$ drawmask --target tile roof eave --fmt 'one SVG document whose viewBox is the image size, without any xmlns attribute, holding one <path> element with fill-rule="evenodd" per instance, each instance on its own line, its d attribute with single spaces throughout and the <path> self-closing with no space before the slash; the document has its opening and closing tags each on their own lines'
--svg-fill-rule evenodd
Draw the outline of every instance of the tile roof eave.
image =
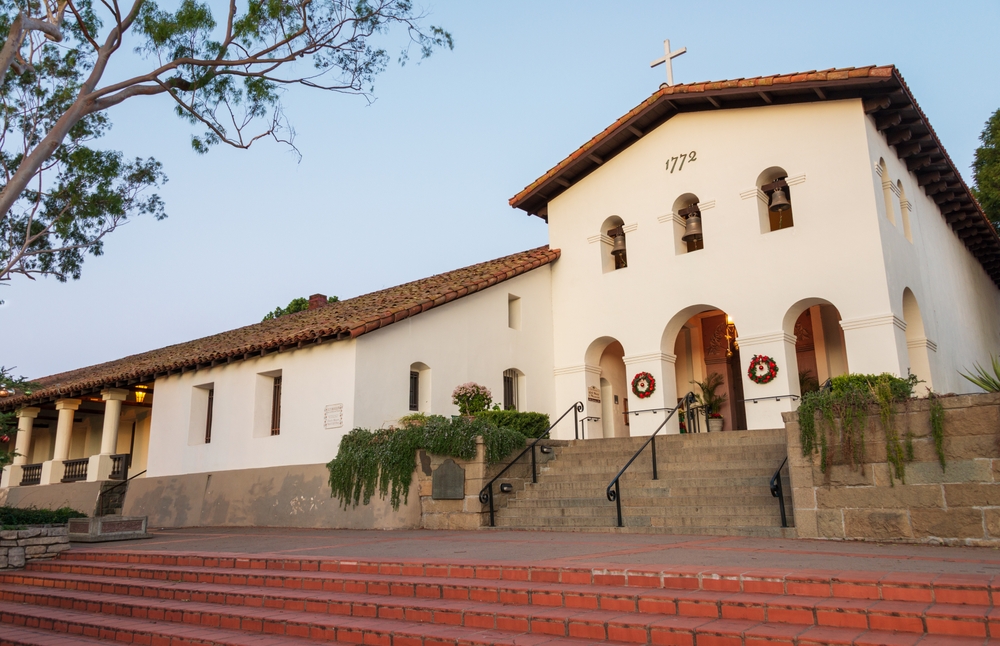
<svg viewBox="0 0 1000 646">
<path fill-rule="evenodd" d="M 919 122 L 928 132 L 947 169 L 946 175 L 953 175 L 961 186 L 961 195 L 955 199 L 957 214 L 953 217 L 942 211 L 941 215 L 981 265 L 989 277 L 1000 287 L 1000 235 L 977 201 L 896 67 L 891 65 L 835 69 L 783 75 L 670 86 L 663 86 L 652 95 L 572 153 L 509 200 L 510 206 L 547 219 L 547 203 L 584 177 L 630 146 L 652 129 L 681 111 L 674 102 L 685 98 L 706 98 L 716 104 L 748 95 L 747 91 L 756 89 L 761 98 L 760 105 L 770 105 L 777 92 L 794 92 L 806 90 L 806 94 L 792 95 L 790 102 L 826 100 L 826 94 L 852 87 L 860 96 L 864 93 L 884 96 L 901 92 L 905 98 L 905 105 L 892 105 L 889 110 L 903 111 L 912 106 L 918 116 Z M 658 123 L 654 115 L 651 127 L 644 132 L 633 127 L 666 104 L 676 109 L 672 112 L 665 111 Z M 635 137 L 614 149 L 614 138 L 631 128 Z M 745 102 L 715 105 L 714 109 L 734 109 L 748 106 Z M 818 92 L 819 96 L 809 97 L 808 90 Z M 611 154 L 601 149 L 602 144 L 609 147 Z M 703 106 L 690 109 L 713 109 Z"/>
<path fill-rule="evenodd" d="M 42 386 L 28 395 L 17 395 L 0 402 L 0 411 L 8 411 L 64 398 L 96 392 L 103 388 L 126 386 L 166 376 L 331 341 L 352 339 L 523 274 L 555 261 L 561 252 L 544 246 L 524 252 L 421 279 L 312 310 L 190 341 L 100 364 L 53 375 L 36 380 Z M 401 291 L 401 302 L 387 307 L 374 307 L 364 310 L 369 313 L 339 325 L 308 324 L 308 320 L 346 309 L 361 301 L 389 298 Z M 229 336 L 253 337 L 255 333 L 266 333 L 268 329 L 287 327 L 298 322 L 302 324 L 282 334 L 250 340 L 230 341 Z M 176 351 L 182 354 L 170 360 L 149 361 L 152 357 Z M 408 298 L 407 291 L 426 286 L 425 295 Z M 201 347 L 218 343 L 223 347 L 210 350 Z M 457 279 L 453 284 L 448 281 L 453 277 Z"/>
</svg>

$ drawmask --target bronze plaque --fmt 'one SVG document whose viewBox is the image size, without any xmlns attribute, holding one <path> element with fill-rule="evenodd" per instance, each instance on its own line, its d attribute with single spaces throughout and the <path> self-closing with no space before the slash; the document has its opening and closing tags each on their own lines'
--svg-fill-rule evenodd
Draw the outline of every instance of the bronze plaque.
<svg viewBox="0 0 1000 646">
<path fill-rule="evenodd" d="M 432 474 L 432 500 L 459 500 L 464 498 L 465 470 L 449 458 L 442 463 Z"/>
</svg>

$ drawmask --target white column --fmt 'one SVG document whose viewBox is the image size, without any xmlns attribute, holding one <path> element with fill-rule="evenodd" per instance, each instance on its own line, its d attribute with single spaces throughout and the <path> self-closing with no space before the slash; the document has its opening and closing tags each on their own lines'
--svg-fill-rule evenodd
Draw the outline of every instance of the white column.
<svg viewBox="0 0 1000 646">
<path fill-rule="evenodd" d="M 16 436 L 15 453 L 19 454 L 13 459 L 13 464 L 18 465 L 26 465 L 31 444 L 31 438 L 34 421 L 40 412 L 40 408 L 31 407 L 19 409 L 16 413 L 18 420 L 18 431 Z"/>
<path fill-rule="evenodd" d="M 892 314 L 840 321 L 844 334 L 849 368 L 851 373 L 878 374 L 885 372 L 905 377 L 909 366 L 908 348 L 905 334 L 906 322 Z"/>
<path fill-rule="evenodd" d="M 675 356 L 657 352 L 649 355 L 625 356 L 629 411 L 640 411 L 661 408 L 674 408 L 676 404 L 676 393 Z M 656 412 L 643 412 L 636 415 L 630 414 L 630 423 L 629 428 L 631 436 L 649 436 L 663 423 L 667 411 Z M 655 380 L 655 390 L 650 397 L 641 399 L 632 392 L 631 382 L 639 372 L 649 372 Z M 659 434 L 675 434 L 680 433 L 676 415 Z"/>
<path fill-rule="evenodd" d="M 578 413 L 578 419 L 582 420 L 588 416 L 601 417 L 600 388 L 600 368 L 595 366 L 580 365 L 555 369 L 556 411 L 553 415 L 560 415 L 576 402 L 582 402 L 585 407 L 584 413 Z M 573 428 L 572 411 L 559 425 L 554 428 L 550 436 L 552 439 L 571 440 L 577 436 L 577 432 Z M 601 437 L 600 422 L 589 421 L 580 429 L 585 428 L 586 437 L 591 438 Z M 550 421 L 555 422 L 556 417 L 552 417 Z"/>
<path fill-rule="evenodd" d="M 75 411 L 81 406 L 81 400 L 77 399 L 64 399 L 56 402 L 55 407 L 58 412 L 57 428 L 53 456 L 53 461 L 60 461 L 68 459 L 69 449 Z"/>
<path fill-rule="evenodd" d="M 58 412 L 57 429 L 52 460 L 43 462 L 42 466 L 41 485 L 60 483 L 64 473 L 64 460 L 68 459 L 69 448 L 75 411 L 81 406 L 81 399 L 63 399 L 56 402 L 55 407 Z"/>
<path fill-rule="evenodd" d="M 129 391 L 122 389 L 104 389 L 101 394 L 105 404 L 101 448 L 100 455 L 110 455 L 116 452 L 122 402 L 126 399 Z"/>
<path fill-rule="evenodd" d="M 795 345 L 797 337 L 782 332 L 738 337 L 741 365 L 737 367 L 743 381 L 747 426 L 748 430 L 783 428 L 784 423 L 780 413 L 795 410 L 799 403 L 788 395 L 800 395 Z M 768 384 L 759 384 L 751 380 L 748 375 L 748 368 L 755 355 L 766 355 L 776 362 L 779 374 Z"/>
</svg>

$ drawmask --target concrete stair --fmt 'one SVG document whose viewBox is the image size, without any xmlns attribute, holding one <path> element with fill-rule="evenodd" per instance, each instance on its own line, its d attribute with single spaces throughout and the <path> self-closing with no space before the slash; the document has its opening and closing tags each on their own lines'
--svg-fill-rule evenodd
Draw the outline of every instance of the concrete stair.
<svg viewBox="0 0 1000 646">
<path fill-rule="evenodd" d="M 39 645 L 123 643 L 177 646 L 263 646 L 323 643 L 401 646 L 479 646 L 619 644 L 665 644 L 749 646 L 875 645 L 998 644 L 1000 617 L 993 611 L 1000 576 L 963 575 L 739 569 L 570 567 L 534 562 L 453 562 L 437 559 L 367 560 L 198 553 L 70 551 L 51 561 L 33 561 L 23 570 L 0 573 L 0 645 Z"/>
<path fill-rule="evenodd" d="M 554 448 L 555 457 L 539 469 L 538 482 L 525 485 L 496 512 L 496 527 L 508 529 L 561 530 L 640 533 L 795 537 L 787 470 L 782 474 L 788 528 L 781 528 L 779 501 L 770 494 L 769 480 L 786 456 L 785 429 L 665 436 L 656 438 L 658 480 L 652 480 L 652 454 L 648 446 L 621 479 L 621 496 L 624 527 L 618 528 L 616 506 L 606 498 L 606 486 L 648 437 L 578 440 Z"/>
</svg>

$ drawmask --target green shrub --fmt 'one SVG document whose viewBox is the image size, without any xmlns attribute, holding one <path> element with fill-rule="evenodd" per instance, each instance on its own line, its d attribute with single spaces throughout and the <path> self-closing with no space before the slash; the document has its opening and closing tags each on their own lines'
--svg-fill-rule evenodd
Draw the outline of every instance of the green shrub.
<svg viewBox="0 0 1000 646">
<path fill-rule="evenodd" d="M 853 466 L 863 464 L 865 460 L 866 433 L 869 415 L 877 413 L 886 437 L 887 462 L 891 465 L 890 476 L 905 482 L 905 463 L 913 459 L 912 437 L 909 433 L 901 440 L 895 421 L 894 404 L 909 401 L 918 380 L 914 374 L 905 379 L 886 373 L 878 375 L 850 374 L 832 378 L 830 389 L 803 394 L 798 408 L 800 433 L 803 455 L 807 456 L 819 449 L 821 456 L 821 468 L 824 472 L 831 463 L 828 434 L 834 431 L 835 420 L 841 420 L 841 457 Z M 817 427 L 817 413 L 819 413 L 821 427 Z M 944 467 L 943 453 L 939 451 L 939 457 Z"/>
<path fill-rule="evenodd" d="M 476 417 L 484 419 L 499 427 L 513 430 L 530 439 L 538 438 L 548 430 L 550 425 L 549 415 L 535 412 L 520 412 L 512 410 L 490 410 L 477 413 Z"/>
<path fill-rule="evenodd" d="M 355 429 L 342 438 L 336 459 L 327 464 L 332 495 L 338 498 L 345 509 L 360 504 L 368 505 L 377 491 L 380 498 L 388 497 L 394 510 L 407 500 L 416 464 L 416 451 L 422 449 L 433 454 L 468 460 L 476 456 L 476 437 L 483 437 L 487 464 L 495 464 L 523 445 L 526 439 L 521 433 L 508 428 L 502 428 L 484 418 L 458 418 L 449 420 L 441 416 L 414 416 L 407 416 L 407 422 L 403 427 L 377 430 Z"/>
<path fill-rule="evenodd" d="M 70 518 L 85 518 L 87 515 L 66 506 L 57 510 L 30 508 L 18 508 L 3 506 L 0 510 L 0 526 L 53 525 L 59 525 L 67 523 Z"/>
</svg>

